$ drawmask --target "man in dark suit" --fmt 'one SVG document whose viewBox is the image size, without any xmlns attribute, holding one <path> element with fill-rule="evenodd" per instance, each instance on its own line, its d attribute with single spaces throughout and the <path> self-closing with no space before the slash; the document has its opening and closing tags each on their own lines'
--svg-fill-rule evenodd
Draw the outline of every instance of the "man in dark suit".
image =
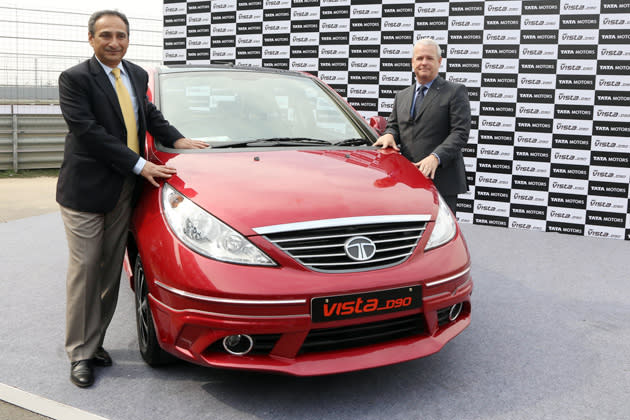
<svg viewBox="0 0 630 420">
<path fill-rule="evenodd" d="M 174 127 L 169 124 L 146 96 L 148 75 L 143 69 L 123 59 L 129 44 L 129 24 L 125 15 L 117 11 L 104 10 L 93 14 L 88 23 L 88 39 L 94 50 L 94 57 L 63 72 L 59 78 L 60 107 L 69 129 L 65 142 L 64 157 L 57 184 L 57 201 L 60 205 L 69 248 L 69 261 L 67 281 L 66 336 L 65 347 L 71 362 L 71 381 L 79 387 L 90 386 L 94 380 L 92 365 L 108 366 L 112 364 L 111 356 L 102 348 L 106 330 L 113 316 L 117 300 L 126 238 L 134 194 L 139 174 L 156 187 L 158 178 L 168 178 L 176 172 L 173 168 L 148 162 L 143 157 L 145 132 L 149 131 L 165 145 L 175 148 L 206 148 L 206 143 L 186 138 Z"/>
<path fill-rule="evenodd" d="M 397 93 L 384 135 L 380 137 L 374 145 L 384 148 L 391 147 L 399 151 L 419 168 L 424 175 L 434 180 L 436 187 L 451 209 L 455 214 L 456 208 L 457 194 L 468 191 L 463 157 L 461 149 L 468 141 L 471 119 L 469 99 L 464 85 L 449 82 L 438 76 L 439 68 L 442 60 L 440 46 L 432 39 L 422 39 L 415 44 L 413 49 L 412 66 L 417 82 Z"/>
</svg>

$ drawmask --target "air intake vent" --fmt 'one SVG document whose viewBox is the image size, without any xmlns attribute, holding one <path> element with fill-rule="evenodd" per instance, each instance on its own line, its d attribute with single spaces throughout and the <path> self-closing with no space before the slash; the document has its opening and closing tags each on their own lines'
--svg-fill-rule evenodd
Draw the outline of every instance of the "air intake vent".
<svg viewBox="0 0 630 420">
<path fill-rule="evenodd" d="M 319 329 L 310 331 L 301 348 L 301 354 L 358 347 L 390 341 L 398 339 L 426 333 L 424 315 L 420 314 L 411 316 L 372 323 L 356 325 L 331 329 Z"/>
</svg>

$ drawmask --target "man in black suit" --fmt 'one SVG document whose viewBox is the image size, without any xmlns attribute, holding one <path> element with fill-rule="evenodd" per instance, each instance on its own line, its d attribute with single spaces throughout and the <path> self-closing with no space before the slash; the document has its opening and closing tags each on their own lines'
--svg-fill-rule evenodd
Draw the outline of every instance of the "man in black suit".
<svg viewBox="0 0 630 420">
<path fill-rule="evenodd" d="M 69 129 L 65 142 L 64 157 L 58 179 L 56 199 L 60 206 L 69 248 L 69 261 L 67 281 L 66 336 L 65 347 L 71 362 L 71 381 L 80 388 L 89 386 L 94 382 L 93 364 L 107 366 L 112 364 L 111 356 L 103 349 L 103 340 L 116 306 L 127 232 L 138 175 L 143 177 L 154 186 L 158 186 L 157 178 L 170 178 L 175 172 L 173 168 L 148 162 L 142 157 L 146 130 L 165 145 L 175 148 L 204 148 L 206 143 L 186 138 L 174 127 L 169 124 L 147 97 L 148 74 L 138 66 L 123 59 L 129 44 L 129 24 L 125 15 L 117 11 L 105 10 L 92 14 L 88 24 L 88 39 L 94 50 L 94 57 L 63 72 L 59 78 L 60 107 Z"/>
<path fill-rule="evenodd" d="M 434 180 L 436 187 L 451 209 L 455 214 L 456 208 L 457 194 L 468 191 L 463 157 L 461 149 L 468 141 L 471 119 L 469 99 L 464 85 L 449 82 L 438 76 L 439 68 L 442 60 L 440 46 L 432 39 L 421 39 L 414 45 L 411 63 L 417 82 L 396 94 L 391 115 L 388 120 L 384 135 L 380 137 L 374 145 L 384 148 L 391 147 L 399 151 L 419 168 L 424 175 Z"/>
</svg>

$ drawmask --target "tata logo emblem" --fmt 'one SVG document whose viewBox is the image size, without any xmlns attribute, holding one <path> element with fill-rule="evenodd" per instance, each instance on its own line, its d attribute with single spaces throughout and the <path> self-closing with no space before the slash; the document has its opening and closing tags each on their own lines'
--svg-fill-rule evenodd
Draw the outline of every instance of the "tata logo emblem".
<svg viewBox="0 0 630 420">
<path fill-rule="evenodd" d="M 349 238 L 345 243 L 344 248 L 346 253 L 352 260 L 359 261 L 366 261 L 370 259 L 374 256 L 376 251 L 376 247 L 373 241 L 366 237 L 362 236 L 357 236 Z"/>
</svg>

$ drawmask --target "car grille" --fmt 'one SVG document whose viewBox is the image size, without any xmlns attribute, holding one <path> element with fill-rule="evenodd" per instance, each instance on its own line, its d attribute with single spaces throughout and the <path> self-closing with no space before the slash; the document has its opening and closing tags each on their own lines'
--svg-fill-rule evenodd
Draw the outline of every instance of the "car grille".
<svg viewBox="0 0 630 420">
<path fill-rule="evenodd" d="M 345 349 L 380 343 L 421 334 L 426 333 L 425 322 L 423 314 L 410 316 L 372 323 L 355 325 L 344 327 L 328 329 L 321 329 L 311 330 L 302 345 L 300 353 L 306 353 Z"/>
<path fill-rule="evenodd" d="M 427 221 L 421 220 L 411 221 L 357 224 L 340 226 L 327 226 L 316 228 L 269 233 L 264 235 L 272 243 L 303 265 L 315 271 L 326 272 L 349 272 L 373 270 L 399 264 L 407 259 L 413 252 L 427 225 Z M 376 251 L 373 257 L 364 261 L 356 261 L 348 256 L 344 248 L 346 241 L 357 236 L 369 238 L 375 245 Z"/>
</svg>

